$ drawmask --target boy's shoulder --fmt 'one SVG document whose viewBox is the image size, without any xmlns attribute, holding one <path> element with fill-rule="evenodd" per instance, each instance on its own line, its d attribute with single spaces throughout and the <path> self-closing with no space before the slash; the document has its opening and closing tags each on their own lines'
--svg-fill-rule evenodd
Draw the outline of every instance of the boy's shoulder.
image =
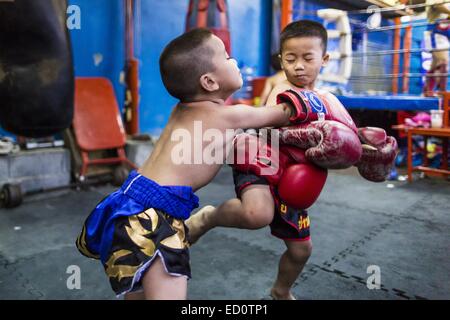
<svg viewBox="0 0 450 320">
<path fill-rule="evenodd" d="M 319 88 L 315 88 L 315 90 L 314 91 L 323 96 L 329 97 L 333 97 L 336 98 L 336 97 L 333 93 L 328 90 Z"/>
<path fill-rule="evenodd" d="M 208 100 L 204 100 L 202 101 L 198 101 L 186 103 L 178 103 L 171 117 L 174 122 L 191 122 L 196 120 L 201 121 L 205 123 L 216 123 L 216 120 L 225 117 L 229 113 L 228 111 L 230 106 L 224 103 L 220 103 Z"/>
<path fill-rule="evenodd" d="M 275 85 L 271 91 L 267 100 L 266 105 L 272 106 L 277 104 L 276 102 L 278 94 L 279 94 L 290 89 L 292 89 L 292 85 L 287 80 L 282 81 Z"/>
<path fill-rule="evenodd" d="M 196 112 L 202 110 L 210 110 L 212 111 L 221 109 L 219 108 L 226 105 L 225 104 L 221 105 L 211 100 L 201 100 L 203 101 L 187 102 L 179 102 L 176 106 L 176 108 L 182 109 L 188 112 Z"/>
<path fill-rule="evenodd" d="M 294 89 L 294 88 L 290 82 L 286 79 L 282 81 L 275 85 L 272 91 L 273 92 L 280 93 L 290 89 Z"/>
<path fill-rule="evenodd" d="M 341 105 L 343 106 L 341 102 L 337 97 L 336 95 L 329 91 L 324 89 L 320 89 L 316 88 L 315 90 L 318 94 L 324 98 L 329 102 L 333 103 L 335 105 Z"/>
</svg>

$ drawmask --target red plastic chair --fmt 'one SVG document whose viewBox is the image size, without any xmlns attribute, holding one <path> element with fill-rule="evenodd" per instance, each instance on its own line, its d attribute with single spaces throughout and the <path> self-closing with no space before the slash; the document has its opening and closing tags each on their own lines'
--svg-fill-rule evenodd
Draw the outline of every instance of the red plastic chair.
<svg viewBox="0 0 450 320">
<path fill-rule="evenodd" d="M 80 150 L 82 163 L 79 175 L 81 181 L 86 175 L 89 166 L 93 165 L 116 164 L 126 164 L 133 168 L 137 167 L 127 159 L 125 152 L 126 136 L 113 86 L 109 80 L 104 78 L 97 77 L 95 78 L 77 78 L 75 84 L 75 108 L 73 126 L 76 141 Z M 89 152 L 99 151 L 109 149 L 117 149 L 117 157 L 113 157 L 97 159 L 89 159 Z"/>
</svg>

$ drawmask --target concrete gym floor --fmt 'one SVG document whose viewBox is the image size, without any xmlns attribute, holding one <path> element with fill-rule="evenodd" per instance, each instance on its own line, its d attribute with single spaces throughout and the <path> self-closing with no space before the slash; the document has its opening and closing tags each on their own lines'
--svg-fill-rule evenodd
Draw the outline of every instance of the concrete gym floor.
<svg viewBox="0 0 450 320">
<path fill-rule="evenodd" d="M 324 190 L 318 201 L 310 210 L 312 228 L 313 254 L 293 290 L 300 299 L 450 299 L 450 213 L 449 206 L 450 184 L 444 178 L 418 179 L 411 183 L 397 181 L 377 184 L 368 182 L 359 177 L 356 170 L 331 172 Z M 0 299 L 115 299 L 99 262 L 81 256 L 73 244 L 87 214 L 114 187 L 106 186 L 93 188 L 89 191 L 68 191 L 57 194 L 43 194 L 27 198 L 24 204 L 12 210 L 0 209 Z M 191 258 L 193 279 L 189 281 L 189 299 L 207 299 L 266 299 L 276 273 L 279 256 L 284 250 L 284 243 L 269 235 L 269 228 L 255 231 L 219 228 L 211 231 L 191 249 Z M 234 195 L 230 168 L 224 167 L 212 183 L 198 192 L 202 204 L 218 204 Z M 81 268 L 81 289 L 68 290 L 66 283 L 68 267 L 74 265 Z M 367 267 L 377 265 L 381 272 L 381 289 L 369 290 L 366 284 L 368 278 Z"/>
</svg>

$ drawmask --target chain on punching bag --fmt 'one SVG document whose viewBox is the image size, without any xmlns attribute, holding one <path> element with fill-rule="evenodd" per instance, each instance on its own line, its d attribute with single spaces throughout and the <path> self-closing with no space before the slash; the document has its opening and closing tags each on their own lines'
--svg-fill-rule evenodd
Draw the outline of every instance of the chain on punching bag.
<svg viewBox="0 0 450 320">
<path fill-rule="evenodd" d="M 0 126 L 11 133 L 27 137 L 40 137 L 53 135 L 67 128 L 71 125 L 73 114 L 74 80 L 71 48 L 66 23 L 67 2 L 63 0 L 14 0 L 12 1 L 0 1 Z"/>
<path fill-rule="evenodd" d="M 226 0 L 190 0 L 186 22 L 186 31 L 200 27 L 209 29 L 224 42 L 228 54 L 231 54 L 231 42 L 228 18 L 228 8 Z"/>
</svg>

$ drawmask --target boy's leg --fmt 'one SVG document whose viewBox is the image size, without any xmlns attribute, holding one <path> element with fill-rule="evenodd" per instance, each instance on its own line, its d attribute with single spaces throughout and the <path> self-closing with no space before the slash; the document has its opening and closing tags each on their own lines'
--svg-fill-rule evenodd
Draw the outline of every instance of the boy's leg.
<svg viewBox="0 0 450 320">
<path fill-rule="evenodd" d="M 161 260 L 160 257 L 157 257 L 145 274 L 142 280 L 142 284 L 144 289 L 144 295 L 146 300 L 186 300 L 187 296 L 187 277 L 183 276 L 173 276 L 167 273 Z"/>
<path fill-rule="evenodd" d="M 447 82 L 448 64 L 449 64 L 448 60 L 448 51 L 437 51 L 439 52 L 435 52 L 435 54 L 434 58 L 436 61 L 434 69 L 434 72 L 439 73 L 442 75 L 436 77 L 437 85 L 437 89 L 441 91 L 446 91 L 447 86 Z"/>
<path fill-rule="evenodd" d="M 145 300 L 145 296 L 144 292 L 132 292 L 134 293 L 129 293 L 125 295 L 124 300 Z"/>
<path fill-rule="evenodd" d="M 305 241 L 285 241 L 287 249 L 281 257 L 279 264 L 279 268 L 277 278 L 271 290 L 271 296 L 276 300 L 295 300 L 295 299 L 290 290 L 304 267 L 311 254 L 312 248 L 311 240 L 307 240 Z"/>
<path fill-rule="evenodd" d="M 448 71 L 448 50 L 442 51 L 436 51 L 432 53 L 432 62 L 429 73 L 439 73 L 446 74 Z M 425 85 L 426 89 L 426 93 L 430 94 L 431 93 L 436 90 L 436 85 L 438 85 L 439 90 L 444 91 L 446 90 L 447 80 L 447 76 L 434 76 L 432 77 L 426 77 Z M 435 49 L 447 48 L 449 46 L 449 42 L 448 38 L 439 34 L 435 34 L 431 36 L 435 38 Z"/>
<path fill-rule="evenodd" d="M 241 194 L 241 199 L 236 198 L 226 201 L 217 208 L 211 206 L 207 206 L 203 208 L 197 213 L 193 215 L 185 222 L 189 229 L 189 240 L 191 244 L 195 243 L 201 236 L 209 230 L 217 226 L 226 227 L 230 227 L 248 229 L 258 229 L 268 225 L 272 221 L 274 212 L 274 201 L 268 185 L 257 184 L 246 187 Z"/>
</svg>

